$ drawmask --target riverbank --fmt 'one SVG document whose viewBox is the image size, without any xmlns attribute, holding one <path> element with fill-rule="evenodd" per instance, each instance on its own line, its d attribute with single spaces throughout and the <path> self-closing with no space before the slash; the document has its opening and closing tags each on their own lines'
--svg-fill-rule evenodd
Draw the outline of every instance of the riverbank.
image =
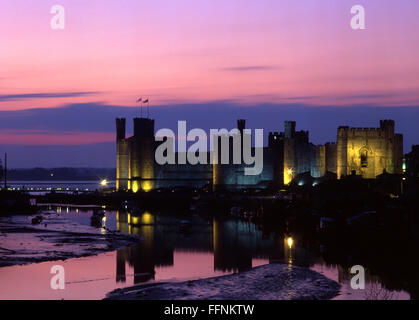
<svg viewBox="0 0 419 320">
<path fill-rule="evenodd" d="M 142 240 L 139 236 L 129 235 L 101 228 L 96 228 L 79 224 L 69 220 L 55 213 L 46 213 L 35 215 L 0 217 L 0 267 L 57 260 L 65 260 L 71 258 L 83 257 L 123 248 L 137 243 Z M 40 216 L 41 223 L 37 225 L 32 225 L 32 218 Z"/>
<path fill-rule="evenodd" d="M 107 299 L 116 300 L 250 300 L 328 300 L 338 295 L 340 287 L 338 283 L 322 275 L 307 268 L 284 264 L 271 264 L 234 274 L 192 281 L 168 283 L 155 283 L 114 290 L 107 295 Z"/>
</svg>

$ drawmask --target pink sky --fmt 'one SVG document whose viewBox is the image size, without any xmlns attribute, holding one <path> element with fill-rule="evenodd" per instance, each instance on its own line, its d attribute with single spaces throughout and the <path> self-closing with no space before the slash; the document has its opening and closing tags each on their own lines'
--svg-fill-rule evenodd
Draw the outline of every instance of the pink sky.
<svg viewBox="0 0 419 320">
<path fill-rule="evenodd" d="M 419 101 L 419 43 L 417 39 L 419 3 L 408 0 L 371 0 L 365 1 L 343 0 L 308 0 L 302 1 L 288 0 L 236 1 L 214 0 L 142 1 L 62 0 L 58 1 L 36 0 L 17 0 L 0 2 L 0 37 L 2 41 L 0 55 L 0 110 L 13 110 L 42 107 L 55 107 L 69 103 L 94 101 L 112 104 L 133 105 L 137 95 L 151 96 L 153 106 L 170 102 L 198 102 L 228 99 L 251 105 L 256 102 L 300 102 L 317 105 L 349 105 L 359 103 L 382 105 L 417 105 Z M 1 95 L 38 93 L 78 92 L 95 92 L 89 95 L 67 98 L 1 99 Z M 50 29 L 50 7 L 56 4 L 63 5 L 66 11 L 66 30 L 58 31 Z M 367 30 L 355 31 L 350 28 L 351 6 L 362 3 L 365 7 Z"/>
</svg>

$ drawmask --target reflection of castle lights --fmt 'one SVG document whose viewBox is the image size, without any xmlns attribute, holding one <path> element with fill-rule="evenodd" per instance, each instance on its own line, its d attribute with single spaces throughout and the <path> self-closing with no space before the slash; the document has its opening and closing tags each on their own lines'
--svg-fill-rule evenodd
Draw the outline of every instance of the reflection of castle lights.
<svg viewBox="0 0 419 320">
<path fill-rule="evenodd" d="M 288 237 L 287 240 L 286 240 L 289 247 L 291 249 L 293 245 L 294 241 L 292 238 L 293 237 Z"/>
<path fill-rule="evenodd" d="M 149 213 L 145 212 L 142 216 L 142 224 L 153 224 L 154 222 L 153 216 Z"/>
<path fill-rule="evenodd" d="M 152 188 L 151 182 L 147 181 L 143 183 L 143 187 L 142 187 L 145 192 L 147 192 L 151 190 Z"/>
<path fill-rule="evenodd" d="M 154 216 L 151 214 L 147 212 L 142 213 L 144 214 L 138 215 L 133 215 L 129 213 L 128 214 L 128 224 L 130 224 L 136 226 L 146 225 L 150 225 L 154 224 Z"/>
<path fill-rule="evenodd" d="M 135 216 L 132 216 L 130 220 L 130 223 L 136 225 L 140 224 L 140 222 L 139 217 Z"/>
<path fill-rule="evenodd" d="M 137 181 L 133 181 L 132 184 L 132 191 L 135 193 L 137 193 L 139 189 L 138 183 Z"/>
</svg>

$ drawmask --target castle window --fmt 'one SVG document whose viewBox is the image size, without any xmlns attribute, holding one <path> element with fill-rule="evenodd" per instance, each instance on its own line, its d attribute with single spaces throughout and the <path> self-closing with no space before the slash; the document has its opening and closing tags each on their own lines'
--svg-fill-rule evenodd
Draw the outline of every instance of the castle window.
<svg viewBox="0 0 419 320">
<path fill-rule="evenodd" d="M 366 150 L 362 150 L 361 153 L 360 157 L 361 163 L 361 167 L 364 168 L 368 167 L 368 151 Z"/>
</svg>

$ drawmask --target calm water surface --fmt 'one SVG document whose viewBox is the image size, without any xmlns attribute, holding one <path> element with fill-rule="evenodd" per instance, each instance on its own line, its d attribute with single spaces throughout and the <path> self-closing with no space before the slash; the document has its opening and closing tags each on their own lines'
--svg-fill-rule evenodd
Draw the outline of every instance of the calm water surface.
<svg viewBox="0 0 419 320">
<path fill-rule="evenodd" d="M 102 299 L 109 291 L 119 288 L 154 281 L 177 281 L 222 275 L 245 270 L 272 262 L 279 262 L 306 266 L 342 284 L 341 294 L 335 299 L 409 299 L 410 295 L 404 291 L 387 290 L 379 277 L 367 274 L 366 290 L 353 291 L 349 286 L 350 276 L 348 268 L 326 262 L 323 257 L 324 248 L 311 243 L 296 235 L 291 249 L 282 234 L 265 233 L 253 223 L 234 219 L 222 220 L 210 219 L 199 216 L 175 217 L 168 215 L 147 212 L 134 216 L 127 212 L 106 210 L 106 228 L 140 236 L 144 239 L 132 247 L 89 257 L 19 266 L 0 268 L 0 299 Z M 77 222 L 90 225 L 90 219 L 94 209 L 67 207 L 49 207 L 51 209 Z M 64 265 L 66 274 L 66 290 L 51 290 L 49 285 L 51 277 L 50 268 L 57 264 Z"/>
</svg>

